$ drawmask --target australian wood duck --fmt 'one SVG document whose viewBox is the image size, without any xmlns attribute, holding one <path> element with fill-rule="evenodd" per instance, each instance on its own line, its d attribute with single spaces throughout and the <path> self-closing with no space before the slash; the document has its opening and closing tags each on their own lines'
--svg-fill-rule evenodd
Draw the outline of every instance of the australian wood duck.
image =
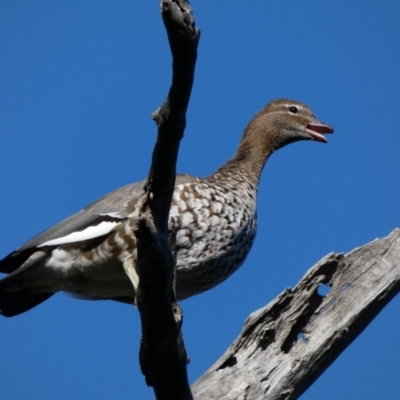
<svg viewBox="0 0 400 400">
<path fill-rule="evenodd" d="M 188 175 L 178 175 L 170 211 L 170 222 L 174 221 L 176 233 L 177 268 L 177 299 L 184 299 L 212 288 L 226 279 L 241 266 L 249 252 L 256 234 L 256 201 L 259 179 L 266 160 L 275 151 L 290 143 L 302 140 L 311 140 L 327 143 L 323 133 L 332 133 L 333 129 L 316 119 L 309 108 L 302 103 L 286 99 L 281 99 L 270 103 L 253 118 L 245 130 L 237 151 L 233 158 L 211 175 L 203 179 Z M 64 291 L 77 297 L 87 299 L 109 299 L 130 303 L 134 303 L 136 282 L 132 272 L 135 268 L 136 242 L 132 229 L 137 221 L 139 211 L 145 199 L 143 187 L 145 180 L 118 189 L 35 237 L 0 261 L 0 272 L 9 274 L 0 281 L 0 313 L 8 317 L 20 314 L 36 306 L 59 291 Z"/>
</svg>

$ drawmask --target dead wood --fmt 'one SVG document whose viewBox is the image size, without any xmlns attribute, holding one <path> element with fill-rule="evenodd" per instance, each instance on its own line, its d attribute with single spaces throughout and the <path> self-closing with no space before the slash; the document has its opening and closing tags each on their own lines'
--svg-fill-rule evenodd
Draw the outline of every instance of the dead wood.
<svg viewBox="0 0 400 400">
<path fill-rule="evenodd" d="M 400 285 L 400 229 L 395 229 L 389 236 L 369 243 L 346 254 L 329 254 L 312 267 L 293 289 L 288 288 L 269 304 L 249 316 L 240 335 L 221 358 L 202 376 L 192 386 L 192 392 L 195 399 L 222 399 L 226 400 L 249 399 L 297 399 L 334 361 L 368 325 L 399 291 Z M 330 289 L 326 296 L 321 296 L 318 292 L 321 285 L 327 285 Z"/>
<path fill-rule="evenodd" d="M 176 163 L 180 141 L 183 136 L 186 122 L 186 114 L 191 92 L 200 33 L 195 24 L 191 8 L 186 1 L 176 0 L 161 0 L 161 12 L 166 29 L 173 59 L 173 74 L 171 87 L 164 103 L 153 115 L 158 127 L 158 135 L 153 154 L 152 162 L 146 187 L 147 200 L 142 210 L 136 231 L 138 254 L 137 263 L 139 279 L 137 302 L 142 324 L 142 334 L 140 350 L 140 364 L 147 384 L 153 387 L 157 399 L 192 399 L 186 371 L 187 358 L 181 332 L 182 312 L 176 300 L 174 287 L 175 273 L 175 258 L 169 245 L 168 216 L 175 183 Z"/>
</svg>

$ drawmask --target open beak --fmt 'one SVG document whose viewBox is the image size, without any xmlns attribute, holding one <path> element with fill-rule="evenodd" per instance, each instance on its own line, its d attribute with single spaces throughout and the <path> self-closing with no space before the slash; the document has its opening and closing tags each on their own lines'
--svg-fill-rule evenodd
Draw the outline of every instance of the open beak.
<svg viewBox="0 0 400 400">
<path fill-rule="evenodd" d="M 322 123 L 309 123 L 306 127 L 308 133 L 312 139 L 313 140 L 325 143 L 329 142 L 327 140 L 322 134 L 329 134 L 334 132 L 333 128 L 332 127 Z"/>
</svg>

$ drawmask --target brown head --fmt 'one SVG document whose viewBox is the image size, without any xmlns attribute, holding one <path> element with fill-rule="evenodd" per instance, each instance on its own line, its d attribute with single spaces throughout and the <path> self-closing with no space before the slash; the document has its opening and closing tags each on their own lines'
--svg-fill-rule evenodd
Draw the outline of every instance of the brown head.
<svg viewBox="0 0 400 400">
<path fill-rule="evenodd" d="M 333 133 L 333 128 L 323 123 L 316 118 L 308 106 L 300 102 L 287 99 L 280 99 L 271 102 L 254 117 L 248 125 L 245 131 L 235 158 L 250 160 L 264 164 L 270 154 L 288 144 L 303 140 L 312 140 L 324 143 L 328 143 L 326 139 L 322 134 Z"/>
</svg>

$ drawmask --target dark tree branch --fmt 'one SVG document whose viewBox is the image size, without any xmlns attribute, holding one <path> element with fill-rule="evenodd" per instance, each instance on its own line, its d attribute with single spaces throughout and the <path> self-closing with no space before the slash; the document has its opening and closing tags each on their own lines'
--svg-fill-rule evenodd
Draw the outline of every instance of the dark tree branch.
<svg viewBox="0 0 400 400">
<path fill-rule="evenodd" d="M 186 1 L 178 0 L 162 0 L 161 5 L 161 12 L 167 32 L 173 59 L 173 75 L 171 87 L 165 103 L 152 115 L 158 126 L 158 134 L 146 188 L 147 200 L 142 210 L 136 231 L 138 254 L 137 263 L 139 282 L 137 300 L 142 326 L 142 335 L 140 351 L 140 364 L 147 383 L 154 388 L 157 399 L 192 399 L 186 371 L 187 357 L 181 333 L 182 312 L 176 300 L 174 287 L 175 275 L 175 258 L 169 245 L 168 228 L 168 216 L 175 183 L 176 165 L 180 141 L 183 136 L 186 121 L 185 117 L 191 93 L 200 32 L 195 26 L 192 10 Z"/>
<path fill-rule="evenodd" d="M 192 385 L 192 391 L 195 398 L 212 400 L 261 399 L 285 400 L 298 398 L 327 368 L 367 326 L 400 290 L 400 230 L 396 229 L 388 237 L 374 241 L 345 255 L 330 253 L 309 270 L 294 289 L 288 288 L 269 304 L 249 316 L 240 335 L 221 358 L 201 377 Z M 318 289 L 321 284 L 329 285 L 331 291 L 325 296 L 319 296 Z"/>
</svg>

